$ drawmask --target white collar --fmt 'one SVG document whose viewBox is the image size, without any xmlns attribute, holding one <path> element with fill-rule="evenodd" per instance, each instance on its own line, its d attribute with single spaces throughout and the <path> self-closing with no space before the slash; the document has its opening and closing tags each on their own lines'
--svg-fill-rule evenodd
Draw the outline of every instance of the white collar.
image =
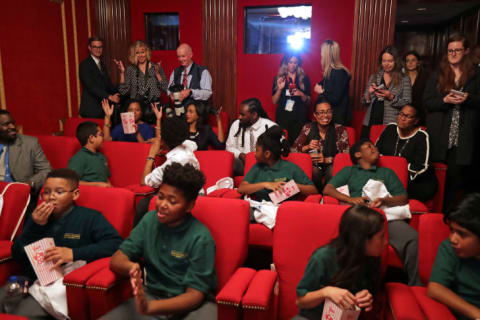
<svg viewBox="0 0 480 320">
<path fill-rule="evenodd" d="M 192 152 L 192 153 L 197 150 L 197 144 L 193 141 L 189 140 L 185 140 L 182 144 L 174 148 L 167 153 L 166 156 L 167 159 L 176 155 L 176 154 L 188 152 Z"/>
<path fill-rule="evenodd" d="M 93 55 L 91 55 L 92 59 L 94 60 L 97 65 L 100 65 L 100 59 L 97 58 Z"/>
</svg>

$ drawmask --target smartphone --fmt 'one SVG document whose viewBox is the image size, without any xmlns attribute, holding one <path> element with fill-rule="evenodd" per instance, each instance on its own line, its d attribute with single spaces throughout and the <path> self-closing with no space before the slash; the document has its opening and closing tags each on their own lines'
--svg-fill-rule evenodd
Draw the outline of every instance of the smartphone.
<svg viewBox="0 0 480 320">
<path fill-rule="evenodd" d="M 450 93 L 454 95 L 463 97 L 465 94 L 465 92 L 460 91 L 452 89 L 451 88 Z"/>
<path fill-rule="evenodd" d="M 386 87 L 384 85 L 382 82 L 380 85 L 376 87 L 375 91 L 382 90 Z"/>
</svg>

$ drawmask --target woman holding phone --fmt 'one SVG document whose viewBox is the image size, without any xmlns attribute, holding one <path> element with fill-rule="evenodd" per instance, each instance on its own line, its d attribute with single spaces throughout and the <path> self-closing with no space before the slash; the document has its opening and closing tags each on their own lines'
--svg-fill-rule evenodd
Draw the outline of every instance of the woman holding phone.
<svg viewBox="0 0 480 320">
<path fill-rule="evenodd" d="M 433 74 L 427 83 L 424 95 L 424 103 L 427 109 L 427 126 L 431 139 L 431 161 L 439 161 L 447 164 L 446 186 L 444 202 L 444 210 L 448 209 L 460 195 L 457 191 L 474 191 L 478 186 L 479 136 L 480 127 L 478 128 L 480 99 L 480 70 L 471 60 L 468 41 L 464 34 L 454 34 L 448 39 L 447 51 L 442 60 L 438 71 Z"/>
<path fill-rule="evenodd" d="M 411 103 L 411 86 L 409 78 L 401 74 L 401 66 L 398 53 L 395 47 L 388 46 L 381 51 L 378 60 L 379 67 L 377 73 L 370 76 L 362 100 L 363 104 L 368 105 L 363 122 L 361 138 L 369 138 L 370 130 L 370 126 L 378 124 L 388 124 L 396 121 L 400 109 L 405 105 Z"/>
</svg>

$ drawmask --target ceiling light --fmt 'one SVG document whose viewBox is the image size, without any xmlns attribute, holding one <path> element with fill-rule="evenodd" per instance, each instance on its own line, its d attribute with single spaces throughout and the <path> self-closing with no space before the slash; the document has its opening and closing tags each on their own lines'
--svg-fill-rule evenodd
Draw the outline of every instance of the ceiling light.
<svg viewBox="0 0 480 320">
<path fill-rule="evenodd" d="M 407 23 L 410 21 L 406 20 L 402 20 L 399 22 L 403 23 Z"/>
<path fill-rule="evenodd" d="M 428 9 L 424 7 L 420 7 L 420 8 L 415 9 L 418 11 L 425 11 Z"/>
</svg>

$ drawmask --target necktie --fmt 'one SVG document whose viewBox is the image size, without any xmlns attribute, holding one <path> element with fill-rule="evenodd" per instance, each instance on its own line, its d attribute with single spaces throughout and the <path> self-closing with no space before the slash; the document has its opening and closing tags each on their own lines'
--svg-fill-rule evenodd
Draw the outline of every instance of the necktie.
<svg viewBox="0 0 480 320">
<path fill-rule="evenodd" d="M 183 79 L 182 84 L 184 88 L 187 88 L 188 83 L 187 76 L 186 68 L 185 67 L 183 75 Z"/>
<path fill-rule="evenodd" d="M 255 138 L 254 133 L 251 127 L 250 129 L 250 152 L 255 152 L 256 148 Z"/>
</svg>

